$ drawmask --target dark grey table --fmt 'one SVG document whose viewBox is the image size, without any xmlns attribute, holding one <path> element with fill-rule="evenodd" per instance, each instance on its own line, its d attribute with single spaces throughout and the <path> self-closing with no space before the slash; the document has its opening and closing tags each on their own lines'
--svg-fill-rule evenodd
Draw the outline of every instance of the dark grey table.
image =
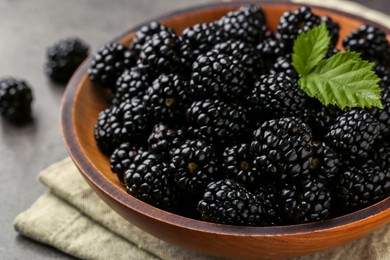
<svg viewBox="0 0 390 260">
<path fill-rule="evenodd" d="M 139 23 L 173 10 L 191 5 L 208 2 L 207 0 L 109 0 L 69 0 L 63 1 L 41 0 L 2 0 L 0 4 L 0 77 L 11 76 L 17 77 L 27 80 L 33 88 L 34 95 L 33 110 L 34 122 L 22 127 L 17 127 L 0 119 L 0 259 L 73 259 L 54 249 L 25 238 L 17 234 L 12 227 L 12 223 L 15 216 L 29 207 L 47 189 L 36 180 L 38 172 L 53 163 L 67 156 L 60 130 L 60 103 L 65 86 L 52 83 L 43 73 L 43 68 L 46 47 L 63 38 L 70 36 L 78 36 L 90 44 L 92 54 L 107 41 Z M 363 4 L 390 14 L 390 7 L 387 0 L 373 0 L 369 1 L 357 0 Z"/>
</svg>

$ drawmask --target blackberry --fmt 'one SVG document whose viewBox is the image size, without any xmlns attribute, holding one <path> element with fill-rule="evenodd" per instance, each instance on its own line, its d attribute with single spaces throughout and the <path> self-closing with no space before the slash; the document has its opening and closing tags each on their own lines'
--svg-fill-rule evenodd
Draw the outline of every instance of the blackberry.
<svg viewBox="0 0 390 260">
<path fill-rule="evenodd" d="M 257 202 L 255 196 L 234 180 L 227 179 L 209 183 L 204 193 L 202 200 L 199 201 L 197 209 L 201 214 L 201 219 L 205 221 L 223 224 L 246 226 L 256 226 L 261 221 L 262 215 L 261 203 Z"/>
<path fill-rule="evenodd" d="M 262 58 L 254 46 L 247 43 L 243 41 L 237 40 L 231 40 L 216 44 L 213 49 L 220 53 L 226 54 L 241 62 L 246 72 L 246 78 L 249 84 L 253 83 L 253 82 L 258 76 L 264 72 L 264 66 Z"/>
<path fill-rule="evenodd" d="M 171 210 L 175 207 L 176 201 L 176 192 L 171 180 L 169 167 L 155 155 L 148 152 L 144 152 L 137 155 L 127 171 L 126 171 L 124 176 L 126 189 L 129 194 L 149 204 L 165 210 Z"/>
<path fill-rule="evenodd" d="M 147 141 L 149 149 L 151 152 L 161 156 L 164 158 L 169 158 L 169 154 L 173 149 L 178 147 L 185 142 L 186 138 L 186 133 L 184 129 L 177 128 L 175 127 L 171 127 L 163 123 L 157 123 L 153 128 L 151 133 L 148 137 Z"/>
<path fill-rule="evenodd" d="M 228 100 L 235 100 L 245 95 L 245 92 L 249 90 L 245 83 L 246 78 L 244 68 L 240 61 L 228 55 L 213 51 L 204 55 L 200 55 L 193 64 L 190 85 L 193 90 L 195 95 L 201 98 L 209 98 L 207 97 L 222 98 Z"/>
<path fill-rule="evenodd" d="M 330 128 L 325 137 L 331 147 L 332 147 L 346 158 L 357 160 L 366 158 L 371 150 L 374 142 L 379 134 L 380 126 L 378 121 L 370 115 L 367 111 L 355 109 L 347 111 L 338 117 L 335 122 Z"/>
<path fill-rule="evenodd" d="M 380 85 L 383 91 L 389 90 L 390 92 L 390 72 L 386 66 L 376 64 L 374 67 L 374 71 L 380 79 Z"/>
<path fill-rule="evenodd" d="M 51 46 L 47 48 L 46 53 L 46 61 L 44 67 L 45 73 L 53 80 L 62 83 L 66 83 L 82 62 L 88 57 L 89 51 L 89 46 L 80 39 L 76 38 L 68 38 L 59 41 L 55 43 Z"/>
<path fill-rule="evenodd" d="M 90 66 L 88 70 L 88 74 L 91 81 L 105 88 L 111 89 L 115 93 L 115 84 L 118 77 L 122 74 L 124 70 L 128 69 L 133 66 L 134 66 L 135 62 L 134 53 L 130 51 L 124 46 L 116 42 L 112 42 L 107 44 L 103 47 L 94 55 Z"/>
<path fill-rule="evenodd" d="M 321 22 L 326 24 L 327 29 L 331 38 L 330 47 L 332 47 L 336 46 L 339 39 L 339 36 L 340 26 L 337 22 L 333 21 L 330 17 L 326 16 L 322 16 L 321 18 Z"/>
<path fill-rule="evenodd" d="M 331 206 L 331 194 L 328 188 L 325 187 L 321 182 L 314 179 L 309 179 L 300 183 L 287 185 L 283 188 L 281 197 L 284 202 L 284 211 L 286 215 L 292 222 L 297 224 L 304 223 L 322 221 L 327 219 L 330 214 Z"/>
<path fill-rule="evenodd" d="M 137 58 L 144 44 L 150 40 L 153 36 L 154 35 L 161 32 L 162 31 L 166 31 L 169 33 L 174 33 L 173 30 L 163 25 L 162 25 L 157 21 L 153 21 L 148 24 L 141 27 L 136 33 L 130 45 L 130 49 L 135 52 Z"/>
<path fill-rule="evenodd" d="M 297 37 L 297 36 L 303 32 L 305 32 L 321 23 L 321 19 L 318 15 L 313 14 L 310 8 L 306 6 L 303 6 L 298 9 L 290 11 L 285 12 L 281 17 L 276 29 L 276 36 L 285 42 L 287 51 L 290 52 L 292 49 L 294 41 Z"/>
<path fill-rule="evenodd" d="M 348 35 L 343 39 L 343 45 L 345 49 L 361 53 L 362 58 L 375 62 L 375 63 L 387 66 L 390 65 L 390 45 L 386 37 L 386 33 L 380 29 L 374 26 L 362 25 L 362 26 L 354 30 Z"/>
<path fill-rule="evenodd" d="M 254 192 L 256 199 L 261 205 L 263 209 L 263 214 L 262 219 L 260 223 L 261 226 L 279 226 L 288 224 L 288 222 L 283 211 L 283 206 L 281 196 L 281 189 L 276 184 L 270 183 L 258 183 L 258 187 Z"/>
<path fill-rule="evenodd" d="M 308 125 L 297 118 L 291 117 L 283 117 L 283 118 L 266 121 L 254 132 L 254 137 L 250 148 L 255 157 L 254 162 L 255 166 L 264 174 L 276 180 L 288 180 L 308 177 L 313 154 L 313 148 L 311 131 Z"/>
<path fill-rule="evenodd" d="M 252 188 L 260 182 L 261 178 L 261 172 L 256 167 L 253 162 L 254 158 L 250 150 L 250 144 L 238 144 L 232 146 L 226 147 L 222 155 L 222 167 L 227 177 L 232 179 L 240 183 L 246 187 Z"/>
<path fill-rule="evenodd" d="M 376 107 L 370 109 L 369 111 L 372 116 L 378 120 L 380 127 L 380 138 L 384 140 L 387 140 L 390 136 L 390 88 L 383 91 L 382 92 L 382 99 L 383 109 L 380 109 Z"/>
<path fill-rule="evenodd" d="M 133 162 L 135 157 L 139 154 L 145 152 L 144 148 L 143 148 L 138 145 L 133 145 L 129 142 L 125 142 L 115 149 L 110 157 L 110 163 L 111 171 L 116 174 L 119 180 L 123 185 L 124 183 L 124 174 L 125 172 L 130 166 Z"/>
<path fill-rule="evenodd" d="M 348 207 L 350 209 L 359 209 L 370 205 L 390 195 L 390 173 L 389 169 L 381 169 L 377 166 L 367 164 L 362 167 L 349 167 L 342 172 L 336 182 L 337 191 L 335 193 L 344 207 Z"/>
<path fill-rule="evenodd" d="M 145 42 L 142 48 L 137 61 L 137 66 L 148 76 L 148 80 L 152 81 L 156 78 L 163 73 L 167 74 L 179 72 L 181 68 L 181 64 L 180 49 L 181 45 L 179 37 L 175 33 L 171 31 L 166 30 L 162 30 L 152 36 L 149 40 Z"/>
<path fill-rule="evenodd" d="M 187 110 L 187 119 L 190 125 L 199 130 L 200 134 L 204 136 L 207 140 L 207 141 L 216 145 L 222 145 L 228 142 L 232 143 L 233 142 L 238 141 L 247 133 L 248 129 L 249 121 L 246 114 L 246 110 L 240 105 L 228 104 L 221 100 L 216 100 L 207 99 L 193 102 Z"/>
<path fill-rule="evenodd" d="M 151 86 L 147 89 L 143 98 L 146 105 L 149 110 L 156 120 L 164 121 L 168 122 L 171 121 L 184 121 L 185 115 L 185 108 L 188 103 L 191 102 L 192 97 L 192 93 L 188 85 L 188 82 L 180 76 L 176 74 L 162 74 L 156 79 L 155 79 Z"/>
<path fill-rule="evenodd" d="M 286 47 L 283 41 L 284 40 L 278 39 L 274 36 L 271 37 L 267 38 L 266 38 L 256 46 L 256 50 L 258 51 L 260 56 L 262 57 L 265 67 L 269 69 L 273 66 L 277 58 L 286 54 Z"/>
<path fill-rule="evenodd" d="M 110 156 L 113 151 L 121 144 L 122 140 L 115 135 L 114 134 L 114 129 L 112 125 L 112 121 L 115 120 L 114 112 L 117 108 L 114 106 L 112 106 L 100 112 L 97 120 L 94 127 L 94 134 L 95 140 L 97 145 L 103 153 Z"/>
<path fill-rule="evenodd" d="M 310 167 L 311 175 L 316 177 L 320 181 L 324 184 L 331 183 L 335 177 L 339 172 L 341 164 L 338 154 L 327 144 L 324 142 L 319 143 L 315 143 L 314 145 L 312 162 Z"/>
<path fill-rule="evenodd" d="M 298 75 L 299 76 L 292 64 L 292 61 L 291 54 L 289 54 L 282 56 L 278 57 L 270 70 L 270 74 L 274 74 L 283 73 L 292 78 L 298 79 Z"/>
<path fill-rule="evenodd" d="M 0 80 L 0 113 L 8 120 L 15 123 L 21 123 L 25 122 L 31 118 L 31 104 L 33 100 L 33 96 L 31 87 L 26 81 L 19 79 L 8 77 Z"/>
<path fill-rule="evenodd" d="M 373 152 L 371 157 L 374 162 L 383 170 L 390 169 L 390 145 L 389 141 L 378 140 L 374 145 Z"/>
<path fill-rule="evenodd" d="M 182 190 L 192 194 L 200 194 L 209 182 L 216 178 L 219 170 L 218 165 L 213 147 L 199 140 L 193 140 L 195 141 L 188 140 L 179 147 L 172 150 L 172 156 L 170 166 L 172 170 L 173 178 L 176 185 L 178 187 Z"/>
<path fill-rule="evenodd" d="M 249 99 L 249 103 L 257 117 L 264 119 L 279 118 L 283 116 L 297 116 L 301 114 L 304 109 L 304 104 L 306 100 L 306 95 L 300 90 L 296 79 L 291 78 L 287 75 L 283 73 L 276 74 L 265 74 L 261 76 L 259 80 L 255 83 L 251 93 L 248 98 Z"/>
<path fill-rule="evenodd" d="M 128 70 L 125 70 L 117 80 L 116 83 L 116 90 L 114 99 L 116 104 L 129 100 L 135 97 L 141 98 L 143 97 L 148 86 L 148 83 L 146 77 L 136 66 Z"/>
<path fill-rule="evenodd" d="M 244 5 L 238 10 L 230 12 L 216 22 L 221 28 L 223 32 L 227 35 L 228 39 L 232 39 L 245 41 L 251 44 L 255 45 L 262 41 L 265 37 L 266 27 L 266 19 L 263 10 L 254 5 Z"/>
</svg>

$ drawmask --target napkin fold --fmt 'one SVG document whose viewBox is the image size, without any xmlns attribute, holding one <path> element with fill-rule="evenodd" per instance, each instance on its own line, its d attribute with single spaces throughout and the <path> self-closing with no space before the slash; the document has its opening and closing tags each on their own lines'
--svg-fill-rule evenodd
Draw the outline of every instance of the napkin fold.
<svg viewBox="0 0 390 260">
<path fill-rule="evenodd" d="M 40 172 L 37 178 L 48 188 L 48 192 L 44 194 L 28 209 L 17 216 L 14 222 L 14 227 L 20 234 L 43 243 L 47 244 L 75 257 L 83 259 L 135 259 L 139 260 L 146 259 L 176 259 L 180 260 L 195 259 L 219 259 L 213 257 L 190 251 L 160 240 L 141 230 L 124 219 L 103 202 L 92 190 L 81 175 L 69 157 Z M 376 260 L 390 259 L 390 223 L 373 233 L 353 242 L 335 249 L 307 256 L 292 258 L 290 260 L 320 260 L 324 259 L 335 260 L 353 259 Z"/>
</svg>

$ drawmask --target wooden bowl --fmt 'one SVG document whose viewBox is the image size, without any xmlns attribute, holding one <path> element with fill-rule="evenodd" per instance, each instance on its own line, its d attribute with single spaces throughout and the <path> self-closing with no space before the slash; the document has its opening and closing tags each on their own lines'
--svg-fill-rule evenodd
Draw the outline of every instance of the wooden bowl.
<svg viewBox="0 0 390 260">
<path fill-rule="evenodd" d="M 336 218 L 317 223 L 275 227 L 242 227 L 209 223 L 180 216 L 156 208 L 128 195 L 110 169 L 108 158 L 100 152 L 95 142 L 93 133 L 94 125 L 100 111 L 107 107 L 103 91 L 93 85 L 86 75 L 90 62 L 89 58 L 75 74 L 69 84 L 64 95 L 62 109 L 62 131 L 69 154 L 86 180 L 97 194 L 114 210 L 126 219 L 147 232 L 157 237 L 179 246 L 213 255 L 237 258 L 260 258 L 269 259 L 302 255 L 316 252 L 338 246 L 363 236 L 388 222 L 390 218 L 390 197 L 362 210 Z M 157 19 L 166 25 L 180 32 L 185 28 L 200 22 L 211 22 L 221 17 L 229 11 L 238 9 L 244 2 L 237 3 L 215 3 L 176 12 Z M 319 15 L 327 15 L 341 24 L 340 39 L 363 23 L 374 24 L 369 21 L 343 12 L 312 6 L 312 10 Z M 265 12 L 271 29 L 275 28 L 282 13 L 288 10 L 296 9 L 298 5 L 286 2 L 268 1 L 258 2 Z M 129 44 L 140 25 L 114 40 L 124 44 Z M 389 29 L 373 24 L 382 28 L 389 35 Z"/>
</svg>

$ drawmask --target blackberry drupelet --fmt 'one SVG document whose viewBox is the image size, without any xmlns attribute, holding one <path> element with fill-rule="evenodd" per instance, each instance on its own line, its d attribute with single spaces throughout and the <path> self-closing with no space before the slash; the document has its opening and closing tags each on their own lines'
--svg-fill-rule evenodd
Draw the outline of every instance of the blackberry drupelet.
<svg viewBox="0 0 390 260">
<path fill-rule="evenodd" d="M 27 82 L 23 80 L 10 77 L 0 79 L 0 112 L 4 118 L 11 122 L 18 123 L 22 123 L 26 122 L 31 119 L 31 105 L 33 100 L 33 96 L 31 86 Z"/>
<path fill-rule="evenodd" d="M 67 38 L 59 41 L 55 43 L 51 46 L 47 48 L 46 53 L 46 59 L 44 67 L 45 73 L 53 80 L 62 83 L 66 83 L 82 62 L 88 57 L 89 51 L 89 46 L 79 38 Z"/>
<path fill-rule="evenodd" d="M 181 69 L 181 52 L 180 54 L 181 43 L 179 38 L 173 31 L 163 30 L 153 35 L 148 41 L 146 41 L 142 48 L 137 61 L 137 65 L 145 74 L 150 82 L 157 78 L 162 73 L 168 74 L 173 73 L 178 73 Z"/>
<path fill-rule="evenodd" d="M 281 196 L 281 190 L 279 186 L 273 183 L 257 183 L 258 188 L 253 192 L 255 195 L 257 200 L 261 205 L 263 209 L 263 214 L 262 219 L 260 223 L 261 226 L 279 226 L 288 224 L 288 222 L 283 211 L 283 206 Z"/>
<path fill-rule="evenodd" d="M 256 167 L 253 162 L 254 158 L 250 150 L 250 144 L 238 144 L 231 146 L 227 147 L 223 152 L 222 157 L 222 167 L 227 177 L 232 179 L 240 183 L 248 188 L 252 188 L 256 187 L 261 180 L 261 172 Z"/>
<path fill-rule="evenodd" d="M 307 178 L 309 174 L 313 153 L 313 148 L 311 131 L 308 125 L 302 122 L 300 119 L 292 117 L 283 117 L 283 118 L 266 121 L 254 132 L 254 137 L 250 148 L 255 157 L 254 162 L 259 171 L 277 181 L 283 181 L 301 178 Z"/>
<path fill-rule="evenodd" d="M 159 157 L 149 152 L 143 152 L 136 156 L 133 162 L 125 173 L 124 177 L 126 190 L 131 195 L 147 203 L 162 209 L 170 211 L 176 206 L 176 194 L 174 185 L 172 184 L 170 171 L 168 165 L 161 161 Z"/>
<path fill-rule="evenodd" d="M 202 193 L 207 184 L 211 181 L 215 180 L 218 176 L 219 167 L 213 147 L 200 140 L 188 140 L 179 147 L 172 150 L 170 168 L 171 166 L 174 182 L 179 189 L 192 194 L 198 194 Z"/>
<path fill-rule="evenodd" d="M 195 62 L 193 64 L 190 85 L 194 92 L 194 94 L 200 98 L 208 98 L 212 97 L 217 98 L 222 98 L 228 100 L 235 100 L 244 96 L 248 90 L 248 86 L 245 84 L 246 76 L 244 67 L 240 61 L 230 56 L 215 51 L 211 51 L 203 55 L 199 55 Z"/>
<path fill-rule="evenodd" d="M 362 25 L 362 26 L 354 30 L 348 35 L 343 39 L 343 45 L 345 49 L 361 53 L 362 58 L 372 61 L 378 64 L 387 66 L 390 65 L 390 45 L 386 37 L 386 34 L 380 29 L 376 27 L 367 25 Z"/>
<path fill-rule="evenodd" d="M 192 100 L 192 92 L 188 85 L 187 81 L 179 75 L 175 74 L 162 74 L 157 78 L 156 78 L 150 87 L 148 87 L 143 98 L 146 106 L 155 119 L 164 122 L 174 122 L 176 123 L 183 122 L 185 118 L 185 108 Z"/>
<path fill-rule="evenodd" d="M 284 203 L 284 211 L 286 215 L 292 222 L 297 224 L 321 221 L 326 220 L 329 216 L 331 208 L 331 194 L 328 188 L 325 187 L 320 181 L 313 179 L 309 179 L 299 183 L 286 185 L 282 190 L 282 194 L 281 196 Z"/>
<path fill-rule="evenodd" d="M 229 41 L 219 43 L 214 46 L 213 50 L 231 56 L 235 59 L 241 62 L 243 66 L 246 73 L 247 84 L 252 84 L 260 75 L 264 73 L 264 67 L 263 60 L 259 53 L 254 46 L 240 40 L 227 40 Z"/>
<path fill-rule="evenodd" d="M 107 44 L 103 47 L 94 55 L 90 66 L 88 70 L 88 74 L 91 81 L 105 88 L 108 88 L 115 92 L 116 82 L 118 77 L 122 74 L 124 70 L 128 69 L 135 64 L 135 60 L 134 53 L 130 51 L 124 46 L 116 42 L 112 42 Z"/>
<path fill-rule="evenodd" d="M 209 183 L 203 195 L 203 198 L 199 201 L 197 209 L 201 214 L 201 219 L 205 221 L 223 224 L 246 226 L 255 226 L 259 224 L 262 218 L 262 208 L 260 203 L 256 200 L 255 196 L 241 185 L 233 180 L 228 179 Z"/>
<path fill-rule="evenodd" d="M 281 17 L 276 29 L 276 36 L 281 39 L 285 42 L 287 51 L 290 52 L 292 49 L 294 41 L 300 33 L 305 32 L 321 23 L 321 19 L 318 15 L 313 14 L 310 8 L 306 6 L 303 6 L 298 9 L 292 11 L 288 11 L 284 13 Z"/>
<path fill-rule="evenodd" d="M 245 41 L 251 44 L 255 45 L 262 41 L 265 37 L 266 31 L 266 25 L 265 16 L 263 10 L 254 5 L 245 5 L 238 10 L 230 12 L 217 21 L 217 23 L 221 28 L 223 32 L 228 38 L 224 40 L 231 39 L 240 40 Z"/>
<path fill-rule="evenodd" d="M 338 154 L 325 142 L 315 143 L 313 151 L 313 157 L 310 168 L 311 172 L 311 175 L 316 177 L 320 181 L 324 184 L 331 183 L 335 177 L 339 172 L 341 164 Z"/>
<path fill-rule="evenodd" d="M 333 21 L 330 17 L 326 16 L 322 16 L 321 18 L 321 22 L 326 24 L 327 29 L 331 38 L 330 47 L 331 48 L 336 46 L 339 39 L 339 36 L 340 26 L 337 22 Z"/>
<path fill-rule="evenodd" d="M 297 72 L 294 67 L 293 68 L 291 54 L 286 54 L 288 55 L 285 55 L 278 57 L 270 70 L 270 74 L 274 74 L 283 73 L 285 74 L 291 78 L 298 79 L 299 77 L 298 73 Z"/>
<path fill-rule="evenodd" d="M 361 167 L 349 167 L 342 172 L 336 180 L 336 189 L 335 194 L 343 206 L 353 210 L 359 209 L 370 205 L 390 195 L 390 169 L 381 169 L 377 166 L 368 164 Z"/>
<path fill-rule="evenodd" d="M 277 58 L 286 54 L 286 47 L 283 41 L 284 40 L 278 39 L 274 36 L 269 36 L 271 37 L 266 38 L 256 46 L 256 50 L 258 51 L 260 56 L 262 57 L 265 67 L 269 70 L 274 64 Z"/>
<path fill-rule="evenodd" d="M 379 134 L 380 128 L 379 122 L 365 110 L 353 109 L 347 111 L 338 117 L 337 117 L 336 121 L 330 128 L 325 137 L 330 146 L 332 147 L 346 159 L 358 160 L 366 158 L 371 150 L 374 142 L 377 138 Z"/>
<path fill-rule="evenodd" d="M 115 121 L 115 117 L 114 112 L 118 107 L 112 106 L 107 108 L 99 113 L 98 118 L 95 124 L 94 129 L 94 135 L 96 143 L 100 150 L 107 155 L 110 156 L 112 153 L 122 142 L 121 138 L 118 138 L 117 135 L 114 135 L 114 131 L 119 131 L 114 128 L 117 125 L 112 125 L 112 121 Z"/>
<path fill-rule="evenodd" d="M 124 174 L 133 162 L 135 157 L 139 154 L 143 153 L 145 150 L 144 148 L 139 146 L 140 145 L 133 145 L 128 142 L 124 142 L 126 143 L 122 143 L 119 147 L 115 149 L 110 157 L 110 163 L 111 171 L 116 174 L 119 180 L 123 185 L 124 183 Z"/>
<path fill-rule="evenodd" d="M 299 89 L 297 80 L 283 73 L 279 73 L 277 74 L 265 74 L 261 76 L 259 80 L 255 83 L 251 93 L 248 98 L 249 104 L 251 105 L 252 111 L 259 118 L 265 120 L 273 118 L 279 118 L 285 116 L 299 116 L 303 111 L 305 102 L 307 98 L 305 94 Z"/>
<path fill-rule="evenodd" d="M 193 102 L 187 110 L 187 119 L 190 125 L 199 130 L 199 134 L 203 135 L 209 143 L 216 145 L 217 149 L 227 143 L 233 144 L 234 142 L 238 142 L 246 135 L 249 130 L 249 121 L 247 117 L 245 108 L 237 104 L 229 104 L 221 100 L 204 99 L 206 100 L 197 101 Z"/>
<path fill-rule="evenodd" d="M 136 67 L 132 68 L 124 71 L 121 75 L 116 82 L 116 91 L 114 95 L 114 103 L 118 105 L 126 100 L 129 100 L 135 97 L 139 98 L 143 97 L 148 86 L 147 77 Z"/>
<path fill-rule="evenodd" d="M 181 145 L 186 141 L 186 132 L 183 128 L 172 127 L 163 123 L 158 123 L 153 127 L 152 131 L 148 137 L 147 141 L 149 149 L 152 153 L 157 154 L 165 159 L 170 157 L 170 153 L 173 149 L 177 148 Z"/>
</svg>

